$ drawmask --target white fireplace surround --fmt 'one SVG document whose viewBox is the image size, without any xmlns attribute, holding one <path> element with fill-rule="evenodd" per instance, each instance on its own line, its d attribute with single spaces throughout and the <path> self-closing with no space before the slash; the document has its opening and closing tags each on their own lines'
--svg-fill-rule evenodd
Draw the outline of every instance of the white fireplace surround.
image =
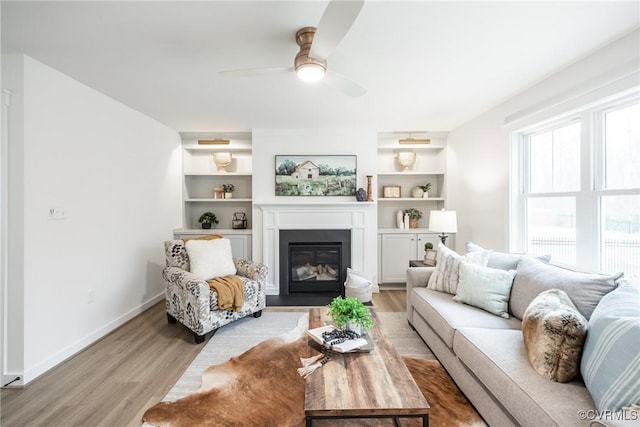
<svg viewBox="0 0 640 427">
<path fill-rule="evenodd" d="M 269 295 L 279 295 L 279 273 L 280 267 L 279 238 L 280 230 L 293 229 L 346 229 L 351 230 L 351 268 L 361 271 L 368 271 L 375 272 L 377 268 L 377 249 L 375 237 L 375 203 L 355 202 L 309 203 L 295 202 L 286 202 L 282 203 L 258 203 L 253 206 L 262 211 L 262 261 L 269 269 L 266 292 Z M 373 226 L 373 240 L 371 232 Z"/>
</svg>

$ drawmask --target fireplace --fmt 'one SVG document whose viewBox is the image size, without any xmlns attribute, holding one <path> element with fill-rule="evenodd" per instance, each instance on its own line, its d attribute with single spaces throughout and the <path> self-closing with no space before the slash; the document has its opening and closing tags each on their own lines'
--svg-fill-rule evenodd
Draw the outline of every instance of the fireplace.
<svg viewBox="0 0 640 427">
<path fill-rule="evenodd" d="M 351 258 L 351 230 L 324 230 L 280 230 L 279 234 L 280 262 L 280 295 L 302 293 L 308 294 L 331 293 L 338 295 L 342 294 L 343 286 L 346 276 L 346 269 L 350 266 Z"/>
</svg>

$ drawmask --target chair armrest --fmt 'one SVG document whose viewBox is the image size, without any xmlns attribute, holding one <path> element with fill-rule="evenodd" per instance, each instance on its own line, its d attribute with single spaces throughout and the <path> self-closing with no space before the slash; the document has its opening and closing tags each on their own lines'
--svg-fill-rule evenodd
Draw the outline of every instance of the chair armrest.
<svg viewBox="0 0 640 427">
<path fill-rule="evenodd" d="M 411 296 L 413 288 L 420 287 L 427 287 L 428 282 L 431 275 L 436 269 L 436 267 L 409 267 L 406 271 L 406 297 L 407 299 L 406 304 L 407 316 L 409 323 L 413 323 L 412 315 L 413 309 L 411 302 Z"/>
<path fill-rule="evenodd" d="M 236 275 L 243 276 L 258 282 L 264 286 L 266 281 L 268 270 L 267 266 L 259 262 L 237 259 L 233 259 L 237 271 Z"/>
<path fill-rule="evenodd" d="M 165 267 L 162 272 L 166 288 L 165 292 L 167 312 L 198 335 L 202 335 L 210 331 L 214 328 L 210 315 L 211 309 L 211 295 L 210 288 L 206 281 L 185 270 L 175 267 Z"/>
<path fill-rule="evenodd" d="M 190 272 L 176 267 L 165 267 L 162 273 L 163 277 L 167 283 L 176 286 L 182 290 L 191 293 L 196 296 L 204 296 L 209 297 L 209 286 L 205 280 L 199 278 Z"/>
</svg>

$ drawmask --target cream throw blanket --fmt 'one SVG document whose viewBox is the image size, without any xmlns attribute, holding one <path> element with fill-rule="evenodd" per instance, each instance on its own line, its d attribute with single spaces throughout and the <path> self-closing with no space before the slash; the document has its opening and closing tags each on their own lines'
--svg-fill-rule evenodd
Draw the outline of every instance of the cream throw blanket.
<svg viewBox="0 0 640 427">
<path fill-rule="evenodd" d="M 207 281 L 211 289 L 213 289 L 218 295 L 218 305 L 220 309 L 227 310 L 233 309 L 236 311 L 240 311 L 244 303 L 243 287 L 241 279 L 236 275 L 227 275 L 229 276 L 218 277 Z"/>
</svg>

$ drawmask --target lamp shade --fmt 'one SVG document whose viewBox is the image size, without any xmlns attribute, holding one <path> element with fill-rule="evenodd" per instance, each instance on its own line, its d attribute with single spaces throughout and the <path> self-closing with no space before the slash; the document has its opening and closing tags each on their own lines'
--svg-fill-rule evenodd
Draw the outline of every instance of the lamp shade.
<svg viewBox="0 0 640 427">
<path fill-rule="evenodd" d="M 430 211 L 429 230 L 438 232 L 447 233 L 457 233 L 457 218 L 456 211 L 447 211 L 443 210 L 434 210 Z"/>
</svg>

